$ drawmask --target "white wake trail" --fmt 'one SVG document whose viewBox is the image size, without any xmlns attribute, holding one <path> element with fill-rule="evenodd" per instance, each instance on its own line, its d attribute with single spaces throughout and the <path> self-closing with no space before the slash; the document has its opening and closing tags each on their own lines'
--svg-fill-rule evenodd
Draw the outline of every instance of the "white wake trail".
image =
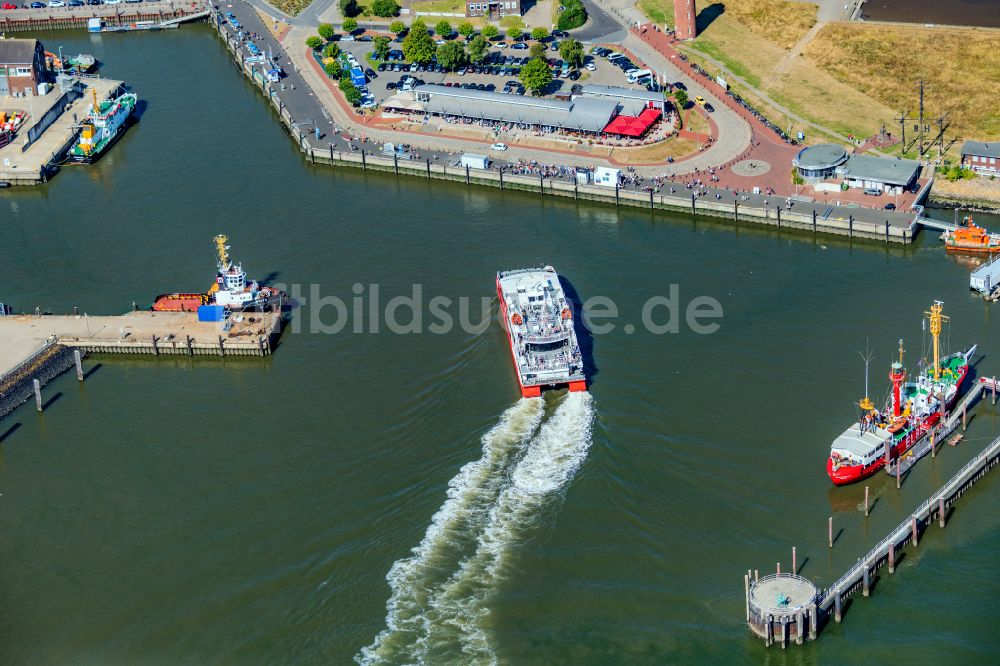
<svg viewBox="0 0 1000 666">
<path fill-rule="evenodd" d="M 394 663 L 410 663 L 419 659 L 431 630 L 427 601 L 435 586 L 454 568 L 461 554 L 463 536 L 471 546 L 499 491 L 507 468 L 538 428 L 543 414 L 544 402 L 536 398 L 520 400 L 502 415 L 499 422 L 482 437 L 482 455 L 480 459 L 467 463 L 449 483 L 446 501 L 434 515 L 421 542 L 412 551 L 412 556 L 395 561 L 386 577 L 392 591 L 387 602 L 386 629 L 378 634 L 371 645 L 361 649 L 355 659 L 359 664 Z M 449 567 L 441 574 L 441 567 Z"/>
<path fill-rule="evenodd" d="M 487 603 L 495 592 L 511 547 L 519 542 L 524 531 L 532 527 L 556 498 L 556 494 L 565 488 L 586 458 L 592 440 L 593 400 L 588 392 L 569 393 L 530 443 L 523 458 L 514 467 L 508 484 L 504 486 L 490 512 L 473 555 L 463 561 L 451 578 L 428 602 L 432 610 L 429 614 L 431 634 L 422 647 L 421 657 L 427 655 L 426 650 L 438 645 L 442 647 L 457 640 L 466 662 L 496 664 L 496 656 L 486 622 L 489 612 Z"/>
</svg>

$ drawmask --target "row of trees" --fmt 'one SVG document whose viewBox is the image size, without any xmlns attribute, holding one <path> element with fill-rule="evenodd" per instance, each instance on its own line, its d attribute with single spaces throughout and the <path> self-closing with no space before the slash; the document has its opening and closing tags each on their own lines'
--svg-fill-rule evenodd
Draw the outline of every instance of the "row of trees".
<svg viewBox="0 0 1000 666">
<path fill-rule="evenodd" d="M 471 41 L 477 32 L 475 25 L 470 22 L 462 22 L 456 29 L 446 20 L 440 20 L 434 27 L 434 32 L 442 38 L 456 33 L 464 37 L 467 41 Z M 543 27 L 536 27 L 529 34 L 516 26 L 507 29 L 506 36 L 516 41 L 526 36 L 538 41 L 546 39 L 551 35 L 550 31 Z M 480 33 L 487 41 L 503 36 L 498 27 L 493 24 L 486 24 Z M 390 31 L 397 35 L 401 35 L 408 32 L 406 24 L 401 21 L 395 21 L 388 26 Z M 426 25 L 423 21 L 418 19 L 426 31 Z"/>
</svg>

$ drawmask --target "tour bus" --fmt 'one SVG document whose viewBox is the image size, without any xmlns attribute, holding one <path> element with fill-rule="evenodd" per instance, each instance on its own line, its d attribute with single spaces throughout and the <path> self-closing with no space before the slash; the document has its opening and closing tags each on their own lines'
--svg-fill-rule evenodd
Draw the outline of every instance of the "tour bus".
<svg viewBox="0 0 1000 666">
<path fill-rule="evenodd" d="M 627 75 L 628 82 L 633 84 L 640 83 L 648 83 L 652 78 L 652 74 L 651 70 L 645 69 L 643 70 L 638 70 L 630 72 Z"/>
</svg>

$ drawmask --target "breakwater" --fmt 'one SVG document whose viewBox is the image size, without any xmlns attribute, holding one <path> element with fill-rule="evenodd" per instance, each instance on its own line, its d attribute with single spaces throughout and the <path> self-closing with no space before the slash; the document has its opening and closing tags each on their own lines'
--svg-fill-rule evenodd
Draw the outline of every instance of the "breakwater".
<svg viewBox="0 0 1000 666">
<path fill-rule="evenodd" d="M 313 164 L 343 166 L 430 179 L 450 180 L 472 186 L 485 186 L 641 209 L 681 212 L 731 221 L 735 224 L 751 224 L 889 243 L 910 244 L 918 230 L 916 217 L 893 212 L 797 201 L 790 206 L 781 196 L 768 199 L 757 196 L 750 202 L 742 201 L 736 194 L 728 192 L 718 198 L 701 197 L 680 185 L 672 192 L 637 191 L 615 186 L 583 184 L 538 176 L 507 173 L 501 167 L 482 170 L 453 164 L 432 163 L 429 159 L 410 159 L 374 154 L 363 144 L 361 150 L 345 152 L 335 149 L 332 143 L 325 147 L 312 146 L 311 136 L 297 124 L 291 111 L 281 98 L 279 91 L 266 77 L 265 66 L 247 61 L 239 40 L 229 35 L 216 14 L 211 23 L 231 53 L 234 63 L 241 73 L 259 89 L 277 114 L 280 121 L 307 161 Z"/>
<path fill-rule="evenodd" d="M 0 418 L 4 417 L 29 399 L 34 392 L 34 381 L 37 380 L 43 386 L 73 366 L 74 362 L 73 350 L 55 342 L 48 342 L 39 350 L 0 378 Z"/>
</svg>

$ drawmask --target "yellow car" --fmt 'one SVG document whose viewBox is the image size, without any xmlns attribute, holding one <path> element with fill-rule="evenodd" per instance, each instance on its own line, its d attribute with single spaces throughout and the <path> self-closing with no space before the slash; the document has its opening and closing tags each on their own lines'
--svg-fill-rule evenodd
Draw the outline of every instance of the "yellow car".
<svg viewBox="0 0 1000 666">
<path fill-rule="evenodd" d="M 696 104 L 700 105 L 701 106 L 705 106 L 706 102 L 704 98 L 701 96 L 696 96 L 695 100 Z"/>
</svg>

